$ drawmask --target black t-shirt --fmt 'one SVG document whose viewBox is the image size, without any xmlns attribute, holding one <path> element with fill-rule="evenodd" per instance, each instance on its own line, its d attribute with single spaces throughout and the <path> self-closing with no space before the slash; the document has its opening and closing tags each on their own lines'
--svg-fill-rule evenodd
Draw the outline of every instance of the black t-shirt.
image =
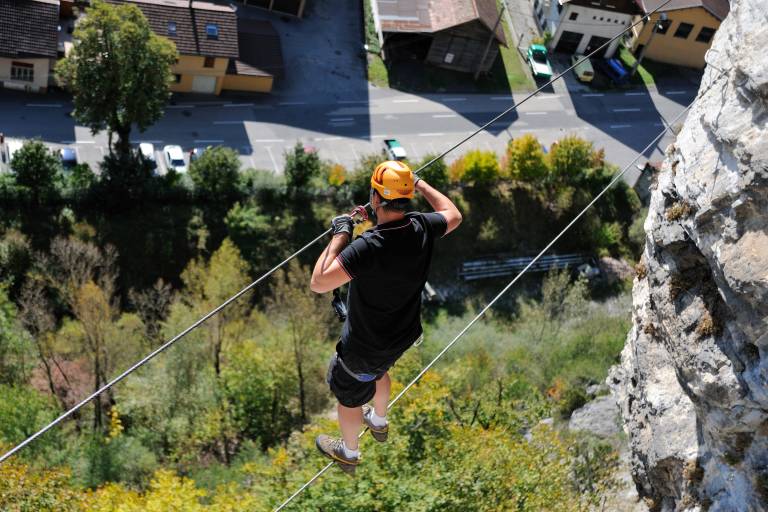
<svg viewBox="0 0 768 512">
<path fill-rule="evenodd" d="M 447 227 L 446 219 L 441 213 L 407 213 L 403 219 L 376 226 L 366 231 L 345 248 L 336 258 L 351 278 L 347 300 L 348 316 L 342 330 L 341 345 L 365 361 L 372 369 L 408 348 L 422 333 L 420 318 L 421 294 L 426 281 L 432 257 L 435 240 L 445 234 Z"/>
</svg>

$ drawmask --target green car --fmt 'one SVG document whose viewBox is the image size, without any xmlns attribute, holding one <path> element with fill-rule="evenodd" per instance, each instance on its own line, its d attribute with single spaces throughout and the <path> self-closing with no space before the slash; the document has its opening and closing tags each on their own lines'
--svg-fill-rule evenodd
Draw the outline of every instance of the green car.
<svg viewBox="0 0 768 512">
<path fill-rule="evenodd" d="M 527 59 L 533 75 L 536 78 L 550 79 L 552 76 L 552 69 L 548 58 L 547 49 L 542 45 L 534 44 L 529 47 L 527 51 Z"/>
</svg>

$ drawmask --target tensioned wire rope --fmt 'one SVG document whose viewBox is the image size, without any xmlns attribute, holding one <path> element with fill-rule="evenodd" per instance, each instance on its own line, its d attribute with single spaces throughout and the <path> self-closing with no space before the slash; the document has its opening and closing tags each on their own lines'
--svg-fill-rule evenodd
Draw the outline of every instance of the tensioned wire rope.
<svg viewBox="0 0 768 512">
<path fill-rule="evenodd" d="M 387 406 L 388 412 L 437 362 L 487 312 L 542 256 L 548 252 L 551 248 L 608 190 L 612 188 L 646 151 L 652 148 L 692 106 L 692 101 L 671 121 L 665 124 L 665 128 L 618 173 L 612 179 L 570 222 L 567 226 L 556 235 L 494 298 L 439 352 L 395 397 Z M 334 465 L 336 461 L 332 461 L 327 464 L 272 512 L 278 512 L 282 510 Z M 359 439 L 368 431 L 367 427 L 360 432 Z M 721 73 L 716 77 L 718 78 L 725 73 Z"/>
<path fill-rule="evenodd" d="M 158 355 L 166 350 L 210 318 L 214 316 L 233 302 L 265 280 L 285 265 L 308 249 L 333 230 L 328 229 L 309 242 L 241 290 L 143 358 L 48 424 L 0 457 L 0 464 L 6 460 L 86 405 L 95 398 L 118 383 Z M 580 64 L 604 48 L 668 4 L 671 0 L 665 0 L 663 3 L 623 30 L 575 63 L 554 77 L 521 100 L 509 107 L 449 148 L 422 165 L 413 172 L 417 174 L 447 155 L 486 129 L 491 125 L 509 113 L 517 108 Z M 367 202 L 365 207 L 370 206 Z"/>
</svg>

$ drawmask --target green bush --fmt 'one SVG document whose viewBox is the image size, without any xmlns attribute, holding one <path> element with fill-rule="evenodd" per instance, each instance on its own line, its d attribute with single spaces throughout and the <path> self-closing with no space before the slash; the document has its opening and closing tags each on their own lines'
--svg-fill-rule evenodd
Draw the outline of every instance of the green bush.
<svg viewBox="0 0 768 512">
<path fill-rule="evenodd" d="M 450 177 L 452 181 L 466 183 L 471 185 L 486 186 L 493 184 L 499 179 L 500 169 L 498 159 L 495 153 L 491 151 L 477 150 L 470 150 L 454 162 L 450 168 Z"/>
<path fill-rule="evenodd" d="M 235 198 L 238 193 L 240 162 L 237 152 L 233 149 L 221 146 L 207 148 L 199 158 L 190 164 L 189 173 L 197 194 L 204 202 L 228 202 Z"/>
</svg>

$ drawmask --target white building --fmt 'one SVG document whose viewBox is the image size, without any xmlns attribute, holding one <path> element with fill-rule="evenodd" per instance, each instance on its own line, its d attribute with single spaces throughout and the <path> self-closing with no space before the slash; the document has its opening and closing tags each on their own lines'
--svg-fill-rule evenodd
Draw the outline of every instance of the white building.
<svg viewBox="0 0 768 512">
<path fill-rule="evenodd" d="M 547 19 L 547 28 L 553 36 L 549 44 L 549 48 L 557 52 L 586 54 L 594 50 L 631 25 L 635 16 L 641 14 L 640 9 L 633 0 L 560 0 L 555 4 L 553 0 L 553 8 Z M 616 51 L 622 38 L 618 38 L 595 56 L 612 57 Z"/>
</svg>

